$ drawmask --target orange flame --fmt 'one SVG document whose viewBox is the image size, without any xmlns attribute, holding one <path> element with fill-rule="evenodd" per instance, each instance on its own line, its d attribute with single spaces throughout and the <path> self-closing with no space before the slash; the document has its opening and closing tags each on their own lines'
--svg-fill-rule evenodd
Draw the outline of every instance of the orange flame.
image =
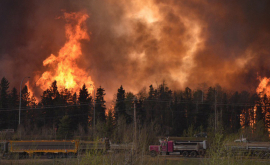
<svg viewBox="0 0 270 165">
<path fill-rule="evenodd" d="M 259 77 L 258 79 L 261 81 L 259 85 L 256 90 L 257 93 L 260 97 L 261 99 L 265 94 L 268 98 L 270 95 L 270 86 L 269 81 L 270 83 L 270 78 L 266 78 L 266 77 L 263 78 Z"/>
<path fill-rule="evenodd" d="M 263 98 L 266 94 L 266 96 L 269 100 L 270 96 L 270 78 L 264 77 L 263 80 L 260 76 L 259 79 L 261 81 L 259 85 L 256 90 L 257 93 L 261 99 L 260 101 L 262 105 L 263 105 L 262 110 L 265 115 L 265 123 L 269 123 L 270 121 L 270 119 L 267 117 L 270 116 L 270 112 L 268 111 L 264 101 L 263 102 Z M 269 129 L 268 127 L 268 132 L 270 133 L 270 127 Z M 269 133 L 269 138 L 270 136 L 270 135 Z"/>
<path fill-rule="evenodd" d="M 260 98 L 260 102 L 262 106 L 262 111 L 265 115 L 265 122 L 269 122 L 269 118 L 268 120 L 267 116 L 270 116 L 269 110 L 268 112 L 265 106 L 265 104 L 263 100 L 263 99 L 266 94 L 267 98 L 270 98 L 270 78 L 264 77 L 265 78 L 258 77 L 259 81 L 260 79 L 260 84 L 258 86 L 256 90 L 256 92 Z M 256 116 L 257 106 L 259 106 L 259 102 L 258 104 L 257 102 L 253 109 L 249 109 L 249 111 L 245 113 L 250 113 L 248 114 L 250 117 L 250 121 L 251 121 L 249 125 L 253 128 L 254 128 L 254 124 L 256 123 Z M 241 115 L 242 122 L 241 120 L 241 123 L 243 129 L 244 127 L 243 123 L 245 122 L 245 117 L 244 119 L 245 114 L 244 109 L 242 114 Z M 270 128 L 268 128 L 268 132 L 270 133 Z M 253 115 L 251 115 L 251 111 L 253 111 Z"/>
<path fill-rule="evenodd" d="M 50 70 L 43 73 L 41 77 L 36 83 L 42 90 L 46 90 L 52 83 L 52 82 L 56 80 L 58 85 L 59 89 L 69 89 L 76 93 L 81 88 L 84 83 L 91 93 L 94 87 L 90 85 L 94 85 L 92 81 L 90 76 L 82 69 L 77 65 L 76 61 L 82 56 L 81 45 L 80 40 L 90 40 L 89 36 L 85 27 L 85 21 L 89 16 L 85 13 L 81 12 L 73 13 L 64 13 L 64 17 L 67 21 L 65 28 L 66 38 L 67 40 L 65 44 L 60 50 L 58 56 L 51 54 L 48 58 L 43 61 L 43 65 L 50 67 Z M 76 23 L 74 26 L 74 22 Z"/>
<path fill-rule="evenodd" d="M 29 94 L 29 99 L 30 97 L 31 104 L 36 104 L 38 100 L 39 101 L 40 100 L 36 99 L 38 98 L 33 95 L 34 93 L 31 87 L 30 86 L 29 80 L 24 84 L 27 86 Z"/>
</svg>

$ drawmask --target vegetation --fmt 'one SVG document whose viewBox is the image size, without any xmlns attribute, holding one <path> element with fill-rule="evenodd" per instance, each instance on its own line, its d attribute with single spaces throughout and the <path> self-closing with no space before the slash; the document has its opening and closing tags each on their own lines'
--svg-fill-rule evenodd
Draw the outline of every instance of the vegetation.
<svg viewBox="0 0 270 165">
<path fill-rule="evenodd" d="M 97 88 L 94 99 L 92 93 L 91 95 L 84 84 L 78 94 L 66 89 L 58 89 L 56 80 L 42 93 L 41 100 L 38 104 L 31 96 L 26 85 L 22 90 L 22 100 L 21 125 L 28 134 L 36 130 L 35 135 L 42 134 L 42 130 L 55 130 L 60 131 L 61 120 L 65 116 L 69 116 L 70 122 L 70 130 L 75 137 L 80 127 L 84 129 L 79 131 L 85 135 L 91 135 L 92 139 L 99 135 L 107 136 L 116 141 L 121 141 L 121 128 L 133 129 L 134 125 L 134 112 L 136 107 L 136 125 L 139 129 L 146 125 L 156 125 L 156 135 L 161 136 L 192 136 L 196 133 L 201 132 L 219 132 L 227 134 L 236 133 L 240 130 L 254 140 L 254 134 L 260 134 L 260 139 L 268 140 L 268 130 L 270 123 L 270 116 L 266 114 L 270 113 L 269 100 L 265 95 L 262 99 L 258 94 L 252 94 L 246 91 L 238 92 L 231 92 L 224 90 L 218 85 L 214 87 L 203 87 L 193 90 L 187 87 L 183 90 L 172 91 L 164 82 L 156 88 L 150 85 L 148 91 L 144 88 L 136 94 L 125 91 L 122 85 L 117 91 L 114 108 L 106 109 L 105 93 L 105 89 L 101 87 Z M 18 122 L 18 112 L 19 96 L 16 88 L 9 90 L 9 81 L 3 76 L 0 86 L 0 129 L 13 129 L 17 130 Z M 94 134 L 94 124 L 97 126 L 95 130 L 98 134 Z M 56 131 L 51 131 L 54 135 Z M 95 118 L 95 124 L 93 123 Z"/>
<path fill-rule="evenodd" d="M 99 137 L 107 137 L 114 143 L 124 143 L 128 144 L 133 142 L 134 146 L 139 152 L 135 154 L 127 153 L 121 156 L 113 158 L 116 155 L 99 155 L 90 153 L 85 157 L 80 159 L 81 165 L 85 162 L 93 162 L 93 164 L 115 164 L 115 162 L 123 162 L 132 160 L 136 164 L 177 164 L 173 160 L 168 162 L 165 158 L 150 159 L 146 159 L 147 152 L 149 144 L 158 144 L 158 137 L 167 136 L 185 136 L 189 137 L 202 132 L 207 132 L 209 144 L 211 147 L 207 154 L 211 158 L 203 161 L 199 160 L 194 163 L 207 164 L 252 164 L 250 160 L 246 161 L 242 159 L 238 160 L 230 157 L 224 159 L 223 153 L 224 145 L 226 141 L 238 138 L 242 135 L 251 140 L 268 141 L 270 120 L 269 98 L 259 96 L 246 91 L 236 92 L 227 91 L 223 89 L 218 85 L 211 87 L 204 87 L 193 90 L 187 87 L 183 90 L 171 90 L 164 82 L 155 88 L 152 84 L 148 89 L 144 88 L 136 94 L 126 91 L 122 85 L 116 92 L 115 105 L 109 108 L 104 99 L 105 93 L 105 89 L 100 86 L 96 91 L 95 95 L 89 93 L 85 85 L 82 86 L 78 94 L 66 89 L 58 89 L 56 80 L 43 93 L 39 103 L 36 102 L 35 98 L 31 96 L 26 85 L 22 90 L 22 103 L 21 124 L 18 128 L 18 117 L 19 93 L 16 88 L 9 90 L 9 83 L 6 78 L 2 78 L 0 86 L 0 130 L 5 129 L 15 129 L 15 133 L 10 137 L 2 134 L 0 139 L 78 139 L 93 140 Z M 185 164 L 188 162 L 181 162 Z"/>
</svg>

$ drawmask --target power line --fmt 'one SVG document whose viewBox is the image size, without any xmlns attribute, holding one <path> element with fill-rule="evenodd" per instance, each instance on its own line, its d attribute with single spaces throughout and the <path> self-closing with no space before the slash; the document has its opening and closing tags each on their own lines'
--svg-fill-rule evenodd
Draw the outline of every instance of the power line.
<svg viewBox="0 0 270 165">
<path fill-rule="evenodd" d="M 87 105 L 89 106 L 93 104 L 92 102 L 90 103 L 70 104 L 64 104 L 46 105 L 42 105 L 42 107 L 38 107 L 32 108 L 34 107 L 27 108 L 25 107 L 20 110 L 28 110 L 37 109 L 35 110 L 42 109 L 47 109 L 58 108 L 62 108 L 78 106 L 82 106 Z M 253 107 L 257 104 L 255 103 L 221 103 L 217 102 L 216 105 L 219 106 L 248 106 Z M 177 101 L 176 103 L 179 104 L 187 104 L 210 105 L 215 105 L 215 103 L 205 102 L 201 103 L 201 102 L 199 103 L 195 101 Z M 171 100 L 160 100 L 154 99 L 150 100 L 146 99 L 148 100 L 144 100 L 142 101 L 146 103 L 149 102 L 164 103 L 168 103 L 172 102 L 175 103 Z M 5 111 L 17 111 L 20 109 L 14 108 L 15 109 L 0 108 L 0 112 Z M 94 104 L 104 104 L 104 102 L 102 101 L 101 102 L 97 102 Z M 134 101 L 130 99 L 131 100 L 125 100 L 119 102 L 121 102 Z M 270 107 L 269 103 L 268 105 L 261 105 L 265 107 Z"/>
</svg>

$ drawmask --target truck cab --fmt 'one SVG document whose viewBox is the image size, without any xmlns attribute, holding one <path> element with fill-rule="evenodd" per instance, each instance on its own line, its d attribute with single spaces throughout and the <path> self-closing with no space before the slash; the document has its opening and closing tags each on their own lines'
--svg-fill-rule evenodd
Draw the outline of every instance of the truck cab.
<svg viewBox="0 0 270 165">
<path fill-rule="evenodd" d="M 149 150 L 151 154 L 152 157 L 153 155 L 153 157 L 159 154 L 166 155 L 170 154 L 169 153 L 169 152 L 173 152 L 173 141 L 161 140 L 160 141 L 160 145 L 151 145 L 149 146 Z"/>
</svg>

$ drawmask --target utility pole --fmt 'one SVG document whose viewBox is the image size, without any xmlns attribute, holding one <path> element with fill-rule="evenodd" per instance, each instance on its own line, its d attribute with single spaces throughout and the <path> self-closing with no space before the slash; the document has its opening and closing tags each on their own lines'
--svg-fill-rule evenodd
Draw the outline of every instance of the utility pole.
<svg viewBox="0 0 270 165">
<path fill-rule="evenodd" d="M 93 127 L 93 136 L 95 132 L 95 86 L 91 84 L 89 85 L 92 86 L 93 86 L 94 94 L 94 99 L 93 97 L 94 101 L 93 99 L 94 103 L 94 114 Z"/>
<path fill-rule="evenodd" d="M 216 106 L 217 108 L 216 97 L 216 90 L 214 90 L 215 92 L 215 108 L 214 106 L 215 110 L 215 132 L 216 134 L 217 126 L 217 111 Z"/>
<path fill-rule="evenodd" d="M 136 148 L 136 136 L 137 138 L 136 132 L 137 128 L 136 115 L 136 101 L 135 103 L 136 98 L 134 96 L 134 130 L 135 128 L 134 135 L 134 148 Z"/>
<path fill-rule="evenodd" d="M 94 133 L 95 131 L 95 88 L 94 90 Z"/>
</svg>

